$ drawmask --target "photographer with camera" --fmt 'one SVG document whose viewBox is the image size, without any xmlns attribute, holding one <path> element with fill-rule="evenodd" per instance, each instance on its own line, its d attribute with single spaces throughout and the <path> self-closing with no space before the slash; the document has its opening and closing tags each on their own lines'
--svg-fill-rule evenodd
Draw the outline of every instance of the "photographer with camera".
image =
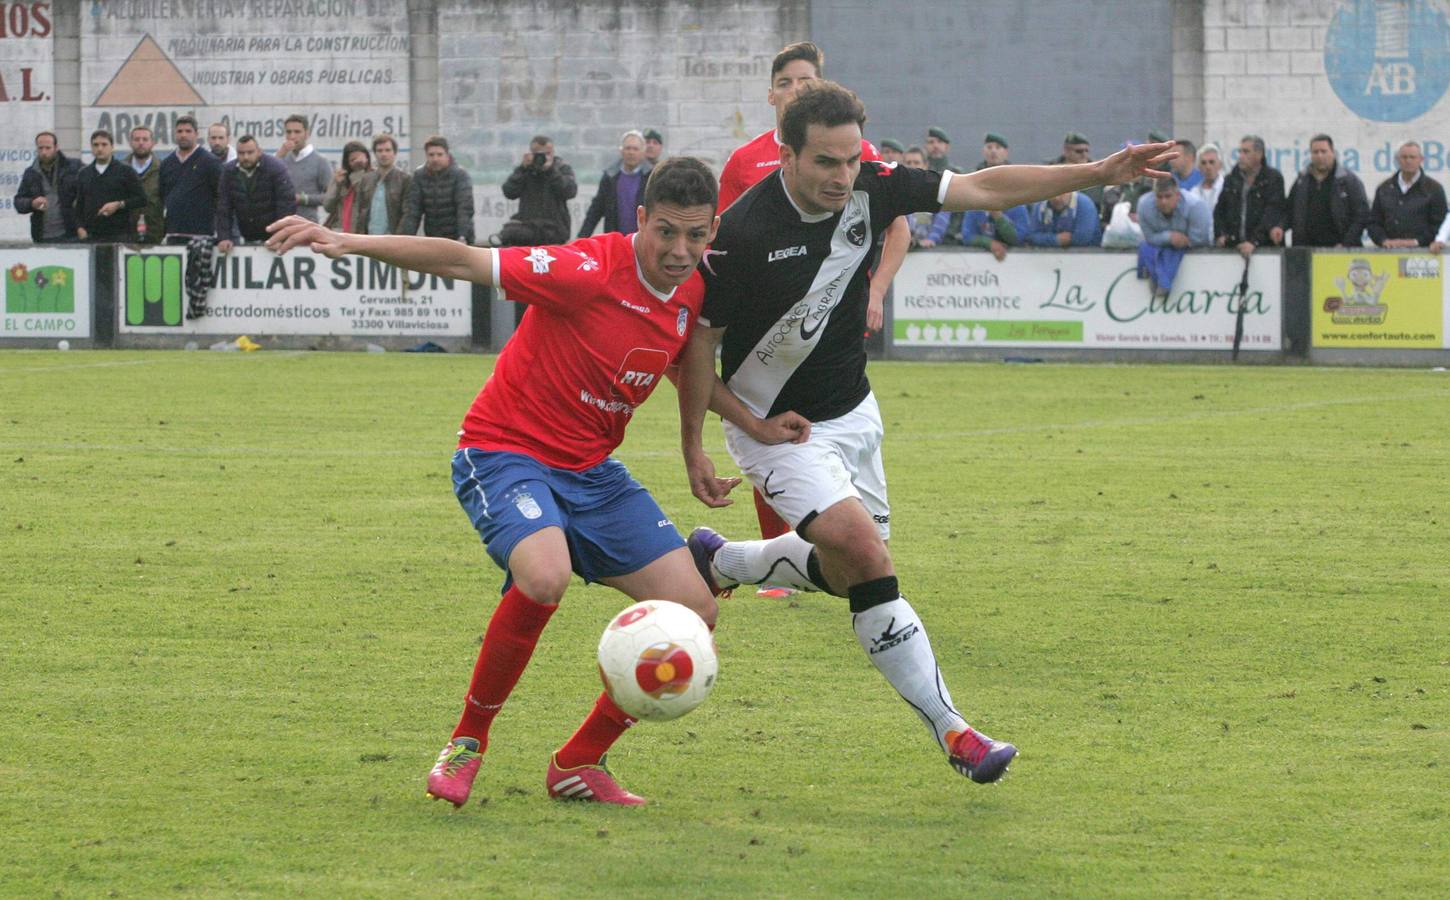
<svg viewBox="0 0 1450 900">
<path fill-rule="evenodd" d="M 571 219 L 567 204 L 577 193 L 577 184 L 572 168 L 554 155 L 554 144 L 549 136 L 537 135 L 531 139 L 529 150 L 502 187 L 505 198 L 519 201 L 518 211 L 500 232 L 499 242 L 506 246 L 562 244 L 571 239 Z"/>
</svg>

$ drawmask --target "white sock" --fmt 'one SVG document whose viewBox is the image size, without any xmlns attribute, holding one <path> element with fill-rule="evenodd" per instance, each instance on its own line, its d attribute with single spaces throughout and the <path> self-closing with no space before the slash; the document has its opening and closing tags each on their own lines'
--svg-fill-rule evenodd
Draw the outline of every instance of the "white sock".
<svg viewBox="0 0 1450 900">
<path fill-rule="evenodd" d="M 871 661 L 932 731 L 940 746 L 948 753 L 947 733 L 964 731 L 967 723 L 955 708 L 943 680 L 924 627 L 915 611 L 903 596 L 893 601 L 875 606 L 853 615 L 853 627 L 860 643 Z"/>
<path fill-rule="evenodd" d="M 728 542 L 714 556 L 712 564 L 717 584 L 724 585 L 769 583 L 807 591 L 826 591 L 825 587 L 810 581 L 808 560 L 814 547 L 793 531 L 772 539 Z"/>
</svg>

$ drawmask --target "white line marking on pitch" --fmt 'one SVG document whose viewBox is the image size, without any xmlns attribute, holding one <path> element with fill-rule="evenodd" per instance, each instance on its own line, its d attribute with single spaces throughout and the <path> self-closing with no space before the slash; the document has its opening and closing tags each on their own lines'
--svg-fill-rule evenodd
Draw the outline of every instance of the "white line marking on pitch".
<svg viewBox="0 0 1450 900">
<path fill-rule="evenodd" d="M 946 432 L 942 431 L 911 432 L 913 439 L 940 439 L 988 436 L 1059 430 L 1085 430 L 1108 427 L 1130 427 L 1192 422 L 1234 417 L 1269 415 L 1346 405 L 1398 402 L 1423 399 L 1443 399 L 1450 397 L 1450 393 L 1439 391 L 1425 393 L 1336 399 L 1266 407 L 1258 407 L 1234 410 L 1208 411 L 1184 415 L 1110 420 L 1091 420 L 1073 423 L 1045 423 L 1001 428 Z M 903 429 L 896 429 L 898 436 Z"/>
<path fill-rule="evenodd" d="M 192 353 L 181 352 L 167 357 L 123 361 L 67 364 L 48 366 L 11 367 L 0 367 L 0 375 L 35 373 L 107 367 L 135 366 L 194 359 L 198 357 Z M 296 350 L 269 351 L 263 358 L 290 358 L 303 355 L 307 355 L 312 351 Z M 199 358 L 212 359 L 211 355 Z"/>
</svg>

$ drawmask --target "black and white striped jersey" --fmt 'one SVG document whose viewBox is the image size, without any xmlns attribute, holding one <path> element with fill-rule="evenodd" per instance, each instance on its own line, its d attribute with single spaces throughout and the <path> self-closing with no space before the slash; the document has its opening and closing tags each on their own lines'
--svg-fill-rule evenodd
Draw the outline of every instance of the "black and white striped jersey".
<svg viewBox="0 0 1450 900">
<path fill-rule="evenodd" d="M 751 188 L 722 215 L 718 235 L 699 266 L 707 286 L 700 324 L 725 329 L 722 344 L 722 380 L 757 416 L 768 417 L 791 409 L 815 422 L 835 418 L 855 408 L 868 394 L 864 337 L 868 292 L 868 274 L 878 256 L 877 237 L 898 215 L 940 209 L 947 183 L 940 173 L 865 161 L 842 212 L 807 216 L 790 198 L 778 171 Z"/>
</svg>

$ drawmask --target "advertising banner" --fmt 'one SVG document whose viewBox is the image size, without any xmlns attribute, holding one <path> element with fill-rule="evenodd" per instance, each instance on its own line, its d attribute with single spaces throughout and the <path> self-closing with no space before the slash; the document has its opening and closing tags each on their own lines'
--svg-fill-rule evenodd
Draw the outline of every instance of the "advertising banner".
<svg viewBox="0 0 1450 900">
<path fill-rule="evenodd" d="M 117 273 L 118 329 L 123 334 L 218 334 L 287 335 L 465 337 L 472 334 L 472 286 L 469 282 L 410 272 L 363 257 L 351 256 L 335 260 L 300 249 L 279 257 L 261 246 L 237 248 L 216 258 L 216 285 L 207 293 L 206 316 L 194 319 L 187 318 L 186 249 L 182 247 L 136 251 L 121 249 Z"/>
<path fill-rule="evenodd" d="M 1423 349 L 1448 347 L 1445 320 L 1447 306 L 1441 256 L 1422 253 L 1347 253 L 1317 252 L 1313 255 L 1311 280 L 1312 345 L 1317 348 Z"/>
<path fill-rule="evenodd" d="M 0 2 L 0 108 L 5 126 L 0 132 L 0 241 L 31 240 L 30 215 L 19 215 L 14 212 L 14 201 L 23 173 L 34 161 L 34 138 L 38 132 L 55 130 L 53 60 L 53 13 L 49 2 Z M 62 147 L 63 152 L 73 156 L 76 148 Z"/>
<path fill-rule="evenodd" d="M 1236 253 L 1187 253 L 1170 290 L 1155 292 L 1137 276 L 1136 253 L 1011 252 L 1002 262 L 985 253 L 941 251 L 909 254 L 893 284 L 893 344 L 897 347 L 1029 347 L 1188 350 L 1231 350 L 1239 305 L 1245 304 L 1243 350 L 1278 351 L 1282 342 L 1281 259 L 1275 254 L 1255 254 L 1250 265 L 1246 298 L 1239 291 L 1245 263 Z"/>
<path fill-rule="evenodd" d="M 175 119 L 184 113 L 197 117 L 205 138 L 207 125 L 218 122 L 229 127 L 231 144 L 244 134 L 255 135 L 265 152 L 274 152 L 283 141 L 284 119 L 295 112 L 310 120 L 312 144 L 337 166 L 343 143 L 388 131 L 406 152 L 409 145 L 409 33 L 406 0 L 116 0 L 91 4 L 82 17 L 82 130 L 110 129 L 123 149 L 133 126 L 151 127 L 159 147 L 170 149 Z"/>
<path fill-rule="evenodd" d="M 91 252 L 89 247 L 33 247 L 20 249 L 0 249 L 0 269 L 4 278 L 4 313 L 0 325 L 0 338 L 26 338 L 87 339 L 92 336 L 91 303 Z"/>
</svg>

